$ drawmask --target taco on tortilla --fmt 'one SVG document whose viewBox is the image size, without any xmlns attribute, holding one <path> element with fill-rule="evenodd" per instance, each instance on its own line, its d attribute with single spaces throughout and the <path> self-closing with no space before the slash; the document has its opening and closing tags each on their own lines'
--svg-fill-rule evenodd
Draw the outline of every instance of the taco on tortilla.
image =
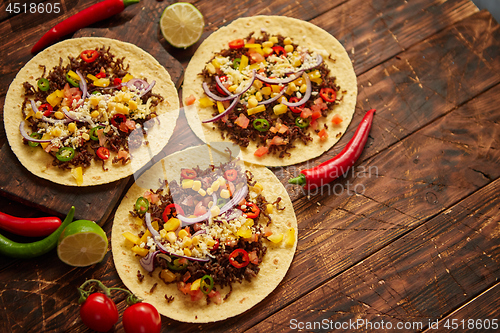
<svg viewBox="0 0 500 333">
<path fill-rule="evenodd" d="M 189 149 L 184 152 L 174 154 L 161 160 L 156 169 L 160 173 L 180 166 L 177 180 L 165 182 L 153 189 L 139 179 L 129 190 L 117 210 L 113 223 L 111 241 L 115 266 L 124 284 L 139 297 L 154 305 L 161 314 L 179 321 L 203 323 L 221 320 L 240 314 L 254 306 L 272 292 L 284 277 L 293 258 L 297 242 L 297 223 L 291 202 L 284 188 L 271 171 L 264 167 L 240 163 L 235 160 L 217 164 L 204 163 L 195 149 Z M 156 173 L 151 179 L 159 179 Z M 197 162 L 193 167 L 194 156 Z"/>
<path fill-rule="evenodd" d="M 356 78 L 351 61 L 342 45 L 331 35 L 322 29 L 310 23 L 292 18 L 276 16 L 255 16 L 236 20 L 210 35 L 200 46 L 192 58 L 186 70 L 183 87 L 183 100 L 196 99 L 195 103 L 185 109 L 189 124 L 199 136 L 209 142 L 222 141 L 232 141 L 241 147 L 244 160 L 256 164 L 271 166 L 282 166 L 302 162 L 318 156 L 333 146 L 345 132 L 353 116 L 357 94 Z"/>
<path fill-rule="evenodd" d="M 168 72 L 150 54 L 131 44 L 106 38 L 76 38 L 61 42 L 39 53 L 22 68 L 10 86 L 6 98 L 4 110 L 4 121 L 9 144 L 21 163 L 35 175 L 63 185 L 84 186 L 108 183 L 128 176 L 144 165 L 165 146 L 173 131 L 179 111 L 177 92 Z"/>
</svg>

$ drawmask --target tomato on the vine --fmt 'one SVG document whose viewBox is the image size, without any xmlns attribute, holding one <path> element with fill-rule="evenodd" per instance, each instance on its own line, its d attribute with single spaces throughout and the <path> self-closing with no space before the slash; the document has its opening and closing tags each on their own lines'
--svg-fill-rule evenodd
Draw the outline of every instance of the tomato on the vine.
<svg viewBox="0 0 500 333">
<path fill-rule="evenodd" d="M 91 294 L 90 294 L 80 308 L 80 316 L 84 324 L 91 329 L 100 332 L 107 332 L 117 323 L 119 315 L 115 304 L 109 297 L 102 293 L 96 292 Z"/>
<path fill-rule="evenodd" d="M 158 312 L 154 306 L 148 303 L 140 302 L 128 307 L 123 313 L 123 317 L 122 320 L 124 329 L 126 333 L 159 333 L 161 330 L 161 318 Z"/>
</svg>

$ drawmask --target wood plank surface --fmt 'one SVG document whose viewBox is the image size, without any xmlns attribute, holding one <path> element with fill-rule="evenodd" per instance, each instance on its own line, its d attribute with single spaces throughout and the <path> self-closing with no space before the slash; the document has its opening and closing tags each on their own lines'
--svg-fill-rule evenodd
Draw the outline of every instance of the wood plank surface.
<svg viewBox="0 0 500 333">
<path fill-rule="evenodd" d="M 434 331 L 434 322 L 444 332 L 446 322 L 476 319 L 500 318 L 499 296 L 500 260 L 500 111 L 500 28 L 487 11 L 479 12 L 472 2 L 464 0 L 336 0 L 327 2 L 278 0 L 271 2 L 214 2 L 210 0 L 193 1 L 206 18 L 205 32 L 199 43 L 185 50 L 171 49 L 157 28 L 160 11 L 173 1 L 141 0 L 141 6 L 132 6 L 117 17 L 78 32 L 76 36 L 106 34 L 170 54 L 185 67 L 201 41 L 213 31 L 239 17 L 262 14 L 290 16 L 310 21 L 336 36 L 345 46 L 353 62 L 358 79 L 359 93 L 355 115 L 347 133 L 332 150 L 309 162 L 285 168 L 272 168 L 291 194 L 299 225 L 299 242 L 295 258 L 284 280 L 272 294 L 248 312 L 222 322 L 200 325 L 181 323 L 162 316 L 162 332 L 193 332 L 293 331 L 291 319 L 298 323 L 360 323 L 359 331 L 381 331 L 381 321 L 395 329 L 399 322 L 413 324 L 404 331 Z M 109 287 L 122 287 L 109 250 L 102 263 L 87 268 L 75 268 L 62 264 L 53 252 L 39 258 L 21 261 L 0 257 L 0 332 L 91 332 L 79 319 L 76 287 L 89 278 L 101 279 Z M 377 109 L 368 144 L 353 171 L 323 188 L 322 192 L 305 194 L 298 186 L 287 185 L 287 180 L 301 170 L 318 164 L 336 155 L 348 142 L 365 111 L 371 108 Z M 8 84 L 20 67 L 31 57 L 27 51 L 42 33 L 61 18 L 47 17 L 46 22 L 38 25 L 0 14 L 0 40 L 7 46 L 0 50 L 0 101 L 2 105 Z M 182 112 L 173 139 L 164 150 L 164 154 L 199 142 L 191 135 Z M 85 1 L 63 0 L 67 15 L 98 0 Z M 27 206 L 0 197 L 0 206 L 12 213 Z M 117 293 L 112 295 L 121 315 L 126 307 L 125 295 Z M 103 227 L 109 238 L 114 205 Z M 301 331 L 335 331 L 326 327 L 305 328 Z M 111 332 L 123 332 L 123 326 L 120 319 Z M 30 207 L 22 215 L 40 215 Z M 0 145 L 6 140 L 1 129 Z M 36 23 L 44 18 L 32 16 Z M 140 39 L 147 34 L 149 43 Z M 127 34 L 119 29 L 128 26 Z"/>
</svg>

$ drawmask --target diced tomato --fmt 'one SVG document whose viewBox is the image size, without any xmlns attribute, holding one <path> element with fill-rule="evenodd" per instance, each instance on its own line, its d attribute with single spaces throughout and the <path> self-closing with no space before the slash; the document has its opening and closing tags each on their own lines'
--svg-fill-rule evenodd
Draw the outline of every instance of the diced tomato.
<svg viewBox="0 0 500 333">
<path fill-rule="evenodd" d="M 186 99 L 186 105 L 189 105 L 187 106 L 194 104 L 194 103 L 196 100 L 196 99 L 193 95 L 189 95 Z"/>
<path fill-rule="evenodd" d="M 251 61 L 251 62 L 255 63 L 265 61 L 265 60 L 264 56 L 257 52 L 251 52 L 253 53 L 249 53 L 249 54 Z"/>
<path fill-rule="evenodd" d="M 194 215 L 198 216 L 205 215 L 203 214 L 207 213 L 207 208 L 204 206 L 202 201 L 200 201 L 195 205 Z"/>
<path fill-rule="evenodd" d="M 288 129 L 288 127 L 287 126 L 282 124 L 279 129 L 278 132 L 282 134 L 286 133 Z"/>
<path fill-rule="evenodd" d="M 271 132 L 275 134 L 279 131 L 278 130 L 275 126 L 273 126 L 268 130 Z"/>
<path fill-rule="evenodd" d="M 267 237 L 273 234 L 272 230 L 270 230 L 272 229 L 266 226 L 265 228 L 264 226 L 264 236 Z"/>
<path fill-rule="evenodd" d="M 254 153 L 254 155 L 258 157 L 262 157 L 264 155 L 268 153 L 268 147 L 266 147 L 262 146 L 264 147 L 259 147 Z"/>
<path fill-rule="evenodd" d="M 222 303 L 222 297 L 219 291 L 211 290 L 208 296 L 212 302 L 218 305 Z"/>
<path fill-rule="evenodd" d="M 134 130 L 136 125 L 135 121 L 130 119 L 127 119 L 125 122 L 126 127 L 130 130 Z"/>
<path fill-rule="evenodd" d="M 65 87 L 64 88 L 64 99 L 62 103 L 61 104 L 62 106 L 73 107 L 73 101 L 77 101 L 77 102 L 81 99 L 81 95 L 82 93 L 79 88 L 74 87 L 70 89 L 69 83 L 66 83 Z"/>
<path fill-rule="evenodd" d="M 274 136 L 270 142 L 269 145 L 282 145 L 286 144 L 285 140 L 282 137 L 278 136 Z"/>
<path fill-rule="evenodd" d="M 177 285 L 178 290 L 182 292 L 185 295 L 189 294 L 189 293 L 191 289 L 191 283 L 187 283 L 180 281 L 182 282 L 178 282 Z"/>
<path fill-rule="evenodd" d="M 314 100 L 314 105 L 318 105 L 319 106 L 321 110 L 325 110 L 329 108 L 328 107 L 326 103 L 324 102 L 322 98 L 316 98 L 318 99 Z"/>
<path fill-rule="evenodd" d="M 190 291 L 191 301 L 196 302 L 194 301 L 198 301 L 202 299 L 203 299 L 204 295 L 200 288 L 195 290 L 192 290 Z"/>
<path fill-rule="evenodd" d="M 235 124 L 245 129 L 247 128 L 249 123 L 249 119 L 246 117 L 244 113 L 240 113 L 239 117 L 236 119 Z"/>
<path fill-rule="evenodd" d="M 324 128 L 318 133 L 320 140 L 324 141 L 328 138 L 328 134 L 325 128 Z"/>
<path fill-rule="evenodd" d="M 229 47 L 232 49 L 239 49 L 244 47 L 245 43 L 246 42 L 242 39 L 236 39 L 230 42 L 229 43 Z"/>
<path fill-rule="evenodd" d="M 256 251 L 252 251 L 248 253 L 249 259 L 250 262 L 257 265 L 259 264 L 259 259 L 257 255 L 257 252 Z"/>
<path fill-rule="evenodd" d="M 316 120 L 322 116 L 322 113 L 319 111 L 313 111 L 312 115 L 311 116 L 311 121 L 315 121 Z"/>
<path fill-rule="evenodd" d="M 117 158 L 120 159 L 127 159 L 129 157 L 129 153 L 124 150 L 119 150 L 118 155 L 117 153 Z"/>
<path fill-rule="evenodd" d="M 305 119 L 312 115 L 312 111 L 308 108 L 303 108 L 301 113 L 300 116 L 301 118 Z"/>
<path fill-rule="evenodd" d="M 159 195 L 150 191 L 146 191 L 143 196 L 146 199 L 152 203 L 157 203 L 159 200 Z"/>
<path fill-rule="evenodd" d="M 318 123 L 316 119 L 313 120 L 312 119 L 309 125 L 310 128 L 314 130 L 316 130 L 318 125 Z"/>
<path fill-rule="evenodd" d="M 182 279 L 183 282 L 185 282 L 191 277 L 191 273 L 188 271 L 186 271 L 183 276 Z M 191 284 L 190 282 L 189 284 Z"/>
<path fill-rule="evenodd" d="M 188 259 L 186 258 L 180 258 L 178 259 L 178 263 L 180 266 L 184 266 L 183 265 L 188 263 Z"/>
<path fill-rule="evenodd" d="M 341 123 L 342 123 L 343 119 L 342 118 L 339 114 L 335 114 L 332 118 L 332 123 L 336 124 L 337 125 Z"/>
</svg>

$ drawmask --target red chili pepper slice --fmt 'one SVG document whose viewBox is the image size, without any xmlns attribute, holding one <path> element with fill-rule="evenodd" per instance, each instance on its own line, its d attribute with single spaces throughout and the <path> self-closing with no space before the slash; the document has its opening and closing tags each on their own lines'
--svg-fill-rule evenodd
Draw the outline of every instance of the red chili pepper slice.
<svg viewBox="0 0 500 333">
<path fill-rule="evenodd" d="M 215 240 L 215 244 L 210 248 L 210 251 L 216 251 L 219 247 L 219 240 Z"/>
<path fill-rule="evenodd" d="M 220 85 L 216 85 L 216 88 L 219 93 L 224 96 L 227 96 L 227 93 L 222 90 L 223 89 L 218 86 Z M 219 78 L 222 84 L 226 83 L 228 79 L 228 78 L 225 74 L 224 76 L 220 76 Z"/>
<path fill-rule="evenodd" d="M 47 117 L 48 116 L 53 112 L 53 108 L 50 104 L 46 103 L 43 104 L 38 107 L 39 112 L 40 111 L 44 113 L 42 114 Z"/>
<path fill-rule="evenodd" d="M 320 95 L 322 99 L 326 102 L 335 102 L 336 98 L 336 92 L 334 89 L 330 88 L 322 88 L 320 91 Z"/>
<path fill-rule="evenodd" d="M 187 179 L 192 179 L 196 177 L 197 175 L 196 171 L 192 169 L 181 169 L 181 177 Z"/>
<path fill-rule="evenodd" d="M 113 81 L 113 84 L 116 85 L 120 85 L 122 82 L 123 81 L 119 78 L 115 78 Z"/>
<path fill-rule="evenodd" d="M 184 216 L 185 214 L 182 208 L 177 204 L 174 203 L 167 205 L 163 213 L 162 212 L 162 217 L 165 222 L 167 222 L 171 217 L 175 217 L 179 214 Z"/>
<path fill-rule="evenodd" d="M 235 169 L 225 170 L 225 177 L 228 181 L 232 181 L 236 180 L 237 176 L 237 171 Z"/>
<path fill-rule="evenodd" d="M 126 116 L 122 114 L 115 114 L 111 120 L 111 124 L 117 128 L 119 128 L 119 125 L 127 120 Z"/>
<path fill-rule="evenodd" d="M 110 156 L 110 154 L 109 149 L 108 149 L 104 147 L 99 147 L 96 153 L 99 158 L 103 160 L 107 160 Z"/>
<path fill-rule="evenodd" d="M 83 60 L 88 63 L 92 63 L 93 62 L 99 57 L 99 53 L 95 50 L 85 50 L 81 52 L 80 57 Z"/>
<path fill-rule="evenodd" d="M 100 72 L 96 74 L 95 77 L 100 78 L 104 78 L 106 77 L 106 73 L 104 72 Z"/>
<path fill-rule="evenodd" d="M 249 202 L 245 202 L 244 204 L 239 206 L 239 207 L 248 218 L 256 218 L 259 216 L 260 210 L 258 206 L 253 203 Z M 245 206 L 245 208 L 241 207 L 244 206 Z"/>
<path fill-rule="evenodd" d="M 235 267 L 237 268 L 241 268 L 246 266 L 250 263 L 249 258 L 247 251 L 246 251 L 242 249 L 236 249 L 230 254 L 229 259 L 230 263 Z M 236 258 L 240 257 L 241 255 L 241 262 L 237 261 Z"/>
<path fill-rule="evenodd" d="M 271 48 L 273 49 L 273 50 L 276 55 L 279 56 L 283 55 L 286 56 L 287 54 L 287 53 L 283 47 L 279 46 L 275 46 Z"/>
<path fill-rule="evenodd" d="M 243 39 L 236 39 L 230 42 L 229 43 L 229 47 L 232 49 L 239 49 L 244 47 L 245 43 Z"/>
<path fill-rule="evenodd" d="M 301 107 L 289 107 L 292 112 L 295 113 L 301 113 L 303 110 L 303 108 Z M 290 103 L 295 103 L 299 101 L 300 100 L 299 98 L 294 96 L 295 97 L 291 97 L 289 100 Z"/>
</svg>

